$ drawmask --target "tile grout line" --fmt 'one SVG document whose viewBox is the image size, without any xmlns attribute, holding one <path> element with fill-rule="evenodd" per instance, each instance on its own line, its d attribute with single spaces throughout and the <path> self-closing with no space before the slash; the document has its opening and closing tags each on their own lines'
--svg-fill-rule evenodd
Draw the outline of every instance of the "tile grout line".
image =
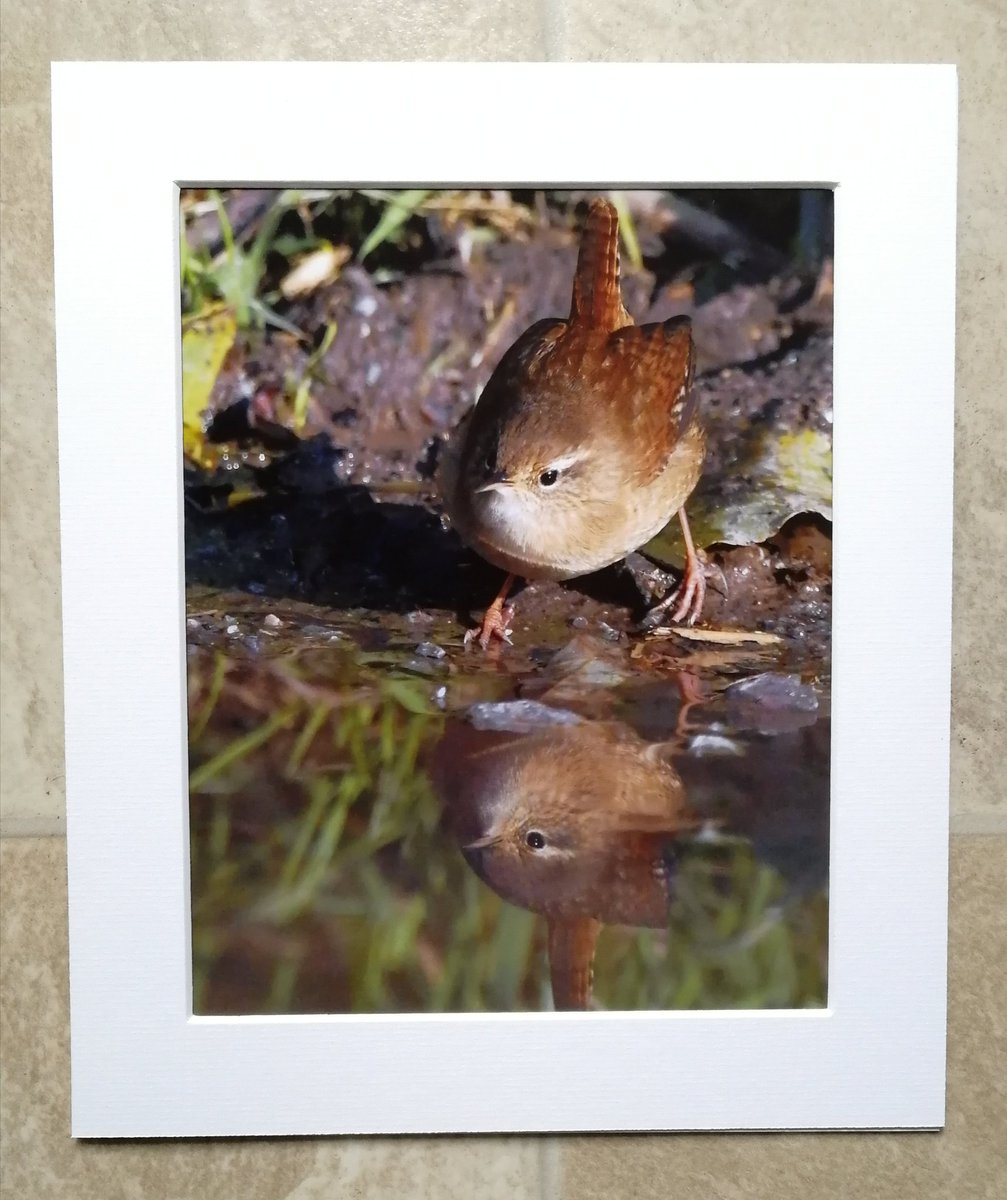
<svg viewBox="0 0 1007 1200">
<path fill-rule="evenodd" d="M 993 813 L 963 813 L 952 817 L 950 824 L 950 833 L 952 837 L 989 836 L 1007 836 L 1007 814 Z"/>
<path fill-rule="evenodd" d="M 540 10 L 543 19 L 546 60 L 550 62 L 561 62 L 567 60 L 566 14 L 564 7 L 564 0 L 539 0 Z"/>
<path fill-rule="evenodd" d="M 556 1135 L 546 1135 L 541 1138 L 539 1144 L 539 1173 L 541 1192 L 541 1200 L 560 1200 L 562 1192 L 562 1150 L 560 1137 Z"/>
<path fill-rule="evenodd" d="M 61 817 L 50 818 L 10 817 L 0 821 L 0 840 L 11 840 L 33 838 L 66 838 L 65 820 Z"/>
</svg>

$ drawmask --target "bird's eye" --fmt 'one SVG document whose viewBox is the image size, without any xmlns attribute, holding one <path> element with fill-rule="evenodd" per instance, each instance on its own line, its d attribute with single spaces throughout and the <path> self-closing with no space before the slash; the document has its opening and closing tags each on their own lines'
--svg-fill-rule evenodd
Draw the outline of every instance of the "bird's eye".
<svg viewBox="0 0 1007 1200">
<path fill-rule="evenodd" d="M 546 844 L 546 840 L 543 834 L 536 830 L 531 830 L 526 835 L 525 840 L 527 845 L 534 850 L 540 850 L 544 848 Z"/>
<path fill-rule="evenodd" d="M 551 487 L 557 482 L 559 474 L 558 470 L 554 469 L 548 469 L 540 474 L 539 479 L 540 485 L 544 487 Z"/>
</svg>

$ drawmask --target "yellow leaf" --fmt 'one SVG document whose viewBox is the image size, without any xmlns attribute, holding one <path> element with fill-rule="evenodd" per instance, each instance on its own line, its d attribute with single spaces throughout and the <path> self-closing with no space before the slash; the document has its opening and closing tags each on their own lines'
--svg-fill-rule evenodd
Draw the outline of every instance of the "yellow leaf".
<svg viewBox="0 0 1007 1200">
<path fill-rule="evenodd" d="M 204 465 L 210 460 L 204 442 L 203 415 L 208 406 L 213 388 L 224 361 L 235 339 L 237 326 L 233 311 L 224 306 L 205 311 L 185 324 L 182 337 L 183 442 L 186 456 Z"/>
</svg>

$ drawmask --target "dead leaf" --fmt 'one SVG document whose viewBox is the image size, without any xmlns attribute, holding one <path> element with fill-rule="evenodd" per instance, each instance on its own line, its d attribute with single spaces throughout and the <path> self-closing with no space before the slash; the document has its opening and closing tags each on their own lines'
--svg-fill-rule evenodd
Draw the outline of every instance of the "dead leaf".
<svg viewBox="0 0 1007 1200">
<path fill-rule="evenodd" d="M 203 312 L 185 323 L 182 336 L 183 445 L 185 456 L 205 467 L 213 464 L 213 456 L 207 449 L 205 442 L 204 417 L 219 372 L 236 336 L 237 323 L 234 311 L 223 305 Z"/>
<path fill-rule="evenodd" d="M 679 637 L 695 642 L 729 645 L 747 643 L 755 643 L 761 645 L 773 645 L 782 643 L 783 639 L 779 636 L 769 632 L 749 630 L 689 628 L 670 627 L 656 630 L 650 637 L 655 638 Z"/>
<path fill-rule="evenodd" d="M 290 300 L 307 295 L 335 279 L 338 275 L 340 268 L 351 258 L 351 250 L 345 246 L 334 246 L 327 242 L 302 258 L 287 274 L 280 283 L 280 291 L 284 298 Z"/>
<path fill-rule="evenodd" d="M 745 453 L 718 477 L 704 478 L 686 507 L 695 544 L 704 547 L 716 544 L 747 545 L 759 543 L 778 531 L 789 519 L 801 513 L 813 512 L 832 520 L 832 445 L 829 433 L 811 428 L 789 433 L 764 428 L 754 435 Z M 643 548 L 643 553 L 666 565 L 681 567 L 685 558 L 679 522 L 675 520 Z"/>
</svg>

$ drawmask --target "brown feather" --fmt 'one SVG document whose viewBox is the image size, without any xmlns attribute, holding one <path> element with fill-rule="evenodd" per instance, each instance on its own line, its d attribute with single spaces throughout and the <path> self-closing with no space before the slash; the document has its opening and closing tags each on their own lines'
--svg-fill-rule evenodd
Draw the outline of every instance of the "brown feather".
<svg viewBox="0 0 1007 1200">
<path fill-rule="evenodd" d="M 496 452 L 501 431 L 528 409 L 534 406 L 540 394 L 533 384 L 567 329 L 567 323 L 558 319 L 544 319 L 529 327 L 510 348 L 501 360 L 483 391 L 475 408 L 466 415 L 461 470 L 466 470 L 478 460 Z"/>
<path fill-rule="evenodd" d="M 610 388 L 610 394 L 624 407 L 623 420 L 631 425 L 637 451 L 637 483 L 646 484 L 666 468 L 674 450 L 696 423 L 698 414 L 693 388 L 694 356 L 690 319 L 676 316 L 665 323 L 626 327 L 615 332 L 608 338 L 604 366 L 613 379 L 622 380 L 622 386 Z"/>
<path fill-rule="evenodd" d="M 613 331 L 631 324 L 632 320 L 622 304 L 619 273 L 619 227 L 617 211 L 609 201 L 599 198 L 591 202 L 583 231 L 573 288 L 571 323 L 576 326 L 585 327 L 596 333 Z"/>
</svg>

